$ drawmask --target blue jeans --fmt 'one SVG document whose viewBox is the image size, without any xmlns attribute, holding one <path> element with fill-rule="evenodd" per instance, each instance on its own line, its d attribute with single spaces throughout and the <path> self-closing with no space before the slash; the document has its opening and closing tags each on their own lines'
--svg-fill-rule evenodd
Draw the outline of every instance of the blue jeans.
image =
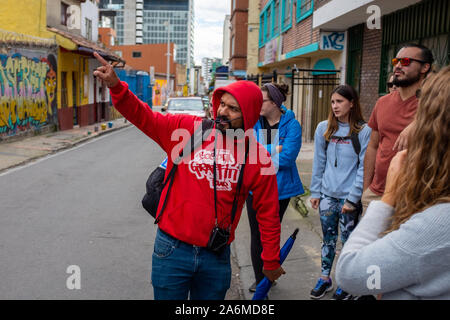
<svg viewBox="0 0 450 320">
<path fill-rule="evenodd" d="M 358 209 L 352 212 L 345 213 L 341 213 L 342 207 L 346 199 L 339 199 L 327 196 L 322 194 L 320 198 L 319 210 L 323 236 L 323 241 L 321 253 L 321 262 L 322 276 L 328 276 L 330 275 L 336 251 L 336 246 L 338 235 L 338 225 L 340 228 L 342 245 L 344 245 L 350 234 L 356 226 L 360 212 Z"/>
<path fill-rule="evenodd" d="M 230 286 L 231 276 L 230 251 L 229 244 L 220 256 L 219 256 L 203 247 L 194 246 L 181 241 L 174 238 L 158 228 L 154 246 L 154 250 L 152 258 L 152 272 L 151 276 L 155 300 L 186 300 L 189 296 L 191 300 L 224 300 L 226 293 Z"/>
</svg>

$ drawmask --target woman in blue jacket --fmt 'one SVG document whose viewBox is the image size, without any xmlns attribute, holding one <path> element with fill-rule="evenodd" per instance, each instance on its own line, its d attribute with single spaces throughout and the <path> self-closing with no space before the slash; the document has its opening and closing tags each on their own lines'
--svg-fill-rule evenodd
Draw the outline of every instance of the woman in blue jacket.
<svg viewBox="0 0 450 320">
<path fill-rule="evenodd" d="M 360 202 L 363 186 L 364 157 L 371 133 L 371 128 L 364 124 L 358 96 L 354 88 L 348 85 L 340 85 L 332 91 L 331 100 L 331 106 L 328 119 L 319 123 L 315 133 L 315 147 L 311 187 L 311 204 L 313 209 L 319 209 L 320 219 L 322 227 L 323 237 L 321 256 L 321 275 L 311 293 L 311 298 L 320 299 L 333 288 L 330 276 L 336 250 L 336 244 L 338 236 L 338 225 L 340 226 L 342 244 L 344 244 L 355 227 L 362 208 Z M 333 296 L 334 300 L 346 300 L 351 296 L 338 287 Z"/>
<path fill-rule="evenodd" d="M 282 104 L 286 99 L 288 88 L 286 84 L 269 83 L 262 86 L 263 102 L 259 120 L 254 127 L 256 137 L 259 143 L 265 146 L 270 155 L 274 166 L 277 172 L 277 180 L 279 199 L 279 209 L 280 223 L 288 205 L 291 197 L 304 193 L 304 189 L 297 170 L 296 164 L 296 160 L 301 147 L 302 137 L 301 127 L 299 123 L 295 118 L 295 114 L 291 111 L 286 109 Z M 257 220 L 257 211 L 252 207 L 253 198 L 250 194 L 246 202 L 251 233 L 251 257 L 256 281 L 250 286 L 249 291 L 254 292 L 258 283 L 265 277 L 262 272 L 263 264 L 261 257 L 262 248 Z"/>
</svg>

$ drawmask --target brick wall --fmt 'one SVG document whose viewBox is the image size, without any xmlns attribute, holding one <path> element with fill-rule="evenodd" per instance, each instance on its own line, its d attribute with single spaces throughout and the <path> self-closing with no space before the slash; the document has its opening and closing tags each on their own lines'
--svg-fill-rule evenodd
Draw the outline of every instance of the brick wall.
<svg viewBox="0 0 450 320">
<path fill-rule="evenodd" d="M 314 10 L 315 10 L 321 7 L 332 0 L 315 0 L 314 3 Z"/>
<path fill-rule="evenodd" d="M 260 9 L 261 11 L 264 7 L 269 1 L 270 0 L 260 0 Z"/>
<path fill-rule="evenodd" d="M 319 37 L 320 29 L 318 28 L 313 31 L 312 28 L 313 15 L 311 15 L 305 19 L 297 23 L 296 19 L 297 5 L 297 1 L 294 1 L 293 5 L 292 18 L 292 25 L 290 29 L 283 34 L 283 44 L 282 52 L 283 54 L 319 41 Z M 264 60 L 264 47 L 259 50 L 259 60 L 260 62 Z M 260 0 L 260 11 L 267 4 L 269 0 Z"/>
<path fill-rule="evenodd" d="M 231 19 L 231 24 L 230 41 L 234 41 L 234 54 L 233 51 L 233 43 L 230 44 L 230 59 L 233 70 L 246 70 L 247 43 L 247 23 L 248 13 L 241 11 L 235 11 Z"/>
<path fill-rule="evenodd" d="M 368 120 L 375 104 L 379 96 L 378 92 L 380 71 L 382 35 L 382 30 L 370 30 L 365 27 L 363 39 L 362 62 L 361 70 L 360 97 L 361 106 L 365 119 Z"/>
<path fill-rule="evenodd" d="M 296 20 L 295 14 L 294 14 L 292 27 L 284 34 L 283 41 L 283 54 L 308 45 L 312 43 L 314 39 L 312 29 L 312 15 L 296 24 L 295 18 Z M 296 10 L 294 4 L 294 13 Z"/>
<path fill-rule="evenodd" d="M 115 46 L 111 47 L 113 50 L 122 52 L 122 58 L 127 62 L 125 63 L 134 69 L 149 72 L 150 65 L 155 67 L 155 73 L 167 73 L 167 43 L 162 43 L 160 44 L 153 44 L 131 45 Z M 176 65 L 173 54 L 174 46 L 172 42 L 170 45 L 171 54 L 170 59 L 170 74 L 173 75 L 176 73 Z M 133 57 L 133 52 L 141 52 L 141 57 Z"/>
</svg>

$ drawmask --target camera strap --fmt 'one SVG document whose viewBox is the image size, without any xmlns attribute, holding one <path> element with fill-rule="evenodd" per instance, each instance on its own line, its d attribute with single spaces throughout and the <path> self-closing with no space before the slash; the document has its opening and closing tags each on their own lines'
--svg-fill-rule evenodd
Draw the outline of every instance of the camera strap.
<svg viewBox="0 0 450 320">
<path fill-rule="evenodd" d="M 238 198 L 243 181 L 243 177 L 244 169 L 248 155 L 249 149 L 248 141 L 246 139 L 245 154 L 245 158 L 240 170 L 235 195 L 233 202 L 231 213 L 231 221 L 228 230 L 230 230 L 234 220 L 237 209 L 238 202 Z M 215 225 L 218 226 L 217 203 L 217 192 L 216 183 L 217 179 L 216 166 L 216 149 L 217 145 L 216 142 L 217 140 L 215 136 L 214 144 L 213 157 L 213 168 L 214 190 L 214 194 L 215 216 Z"/>
<path fill-rule="evenodd" d="M 186 145 L 180 152 L 178 157 L 173 161 L 173 165 L 167 177 L 163 182 L 162 187 L 163 190 L 168 182 L 169 184 L 166 195 L 158 217 L 155 220 L 154 224 L 158 224 L 166 206 L 169 195 L 169 192 L 172 187 L 176 170 L 183 158 L 185 149 L 188 148 L 189 154 L 190 154 L 206 140 L 208 132 L 208 129 L 211 129 L 213 125 L 213 122 L 209 120 L 202 120 L 202 124 L 195 130 L 191 136 L 189 141 Z"/>
</svg>

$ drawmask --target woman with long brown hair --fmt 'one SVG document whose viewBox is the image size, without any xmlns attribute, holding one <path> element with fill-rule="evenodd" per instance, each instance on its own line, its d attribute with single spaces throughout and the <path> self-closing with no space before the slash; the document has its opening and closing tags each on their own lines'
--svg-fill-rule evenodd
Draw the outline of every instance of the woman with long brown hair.
<svg viewBox="0 0 450 320">
<path fill-rule="evenodd" d="M 332 267 L 336 252 L 336 247 L 339 226 L 341 231 L 341 242 L 345 243 L 357 223 L 362 207 L 360 202 L 363 184 L 363 168 L 365 151 L 369 141 L 371 130 L 364 122 L 362 115 L 358 96 L 354 88 L 348 85 L 340 85 L 331 92 L 331 106 L 328 119 L 318 124 L 315 134 L 315 147 L 312 178 L 311 183 L 311 204 L 314 209 L 319 209 L 320 219 L 322 227 L 323 239 L 321 254 L 321 275 L 310 295 L 312 299 L 320 299 L 333 288 L 332 281 L 330 277 Z M 350 298 L 349 294 L 338 287 L 333 295 L 333 299 L 342 300 Z"/>
<path fill-rule="evenodd" d="M 369 206 L 363 218 L 345 245 L 337 264 L 336 277 L 340 286 L 356 295 L 381 294 L 383 299 L 450 299 L 450 144 L 450 66 L 435 75 L 430 76 L 424 83 L 415 120 L 415 127 L 408 140 L 408 149 L 397 154 L 391 162 L 387 175 L 386 190 L 380 201 L 373 201 Z"/>
</svg>

